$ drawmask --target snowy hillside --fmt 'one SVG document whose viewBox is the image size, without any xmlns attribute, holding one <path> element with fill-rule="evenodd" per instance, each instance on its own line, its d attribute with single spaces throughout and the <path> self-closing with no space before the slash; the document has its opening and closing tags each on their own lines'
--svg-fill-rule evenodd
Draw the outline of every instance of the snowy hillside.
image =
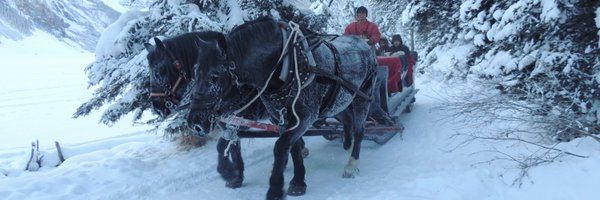
<svg viewBox="0 0 600 200">
<path fill-rule="evenodd" d="M 0 2 L 0 41 L 0 45 L 7 40 L 20 40 L 30 36 L 37 31 L 47 32 L 62 41 L 74 47 L 78 47 L 87 51 L 94 51 L 99 36 L 105 28 L 119 17 L 119 13 L 112 8 L 106 5 L 100 0 L 79 0 L 75 1 L 67 0 L 5 0 Z"/>
</svg>

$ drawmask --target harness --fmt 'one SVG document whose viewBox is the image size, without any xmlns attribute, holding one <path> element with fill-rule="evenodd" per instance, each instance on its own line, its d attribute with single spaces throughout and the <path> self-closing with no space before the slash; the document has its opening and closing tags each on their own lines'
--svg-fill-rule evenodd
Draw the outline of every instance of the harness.
<svg viewBox="0 0 600 200">
<path fill-rule="evenodd" d="M 181 100 L 177 98 L 176 93 L 176 92 L 182 81 L 189 83 L 189 80 L 187 79 L 185 71 L 184 71 L 181 63 L 174 55 L 166 46 L 163 46 L 173 61 L 173 64 L 177 70 L 179 75 L 174 85 L 169 85 L 169 89 L 168 87 L 164 92 L 152 92 L 150 93 L 150 97 L 159 97 L 166 98 L 166 99 L 165 103 L 167 108 L 172 109 L 174 109 L 176 105 L 179 105 Z"/>
<path fill-rule="evenodd" d="M 295 105 L 302 90 L 308 85 L 314 81 L 316 77 L 329 80 L 333 85 L 333 89 L 328 91 L 327 98 L 319 109 L 321 112 L 331 107 L 335 101 L 335 98 L 340 91 L 341 86 L 345 88 L 359 97 L 371 100 L 371 96 L 363 92 L 349 81 L 340 76 L 341 72 L 340 63 L 340 55 L 336 48 L 330 42 L 316 37 L 317 34 L 311 33 L 307 36 L 304 35 L 299 25 L 293 22 L 289 22 L 287 26 L 279 24 L 283 33 L 284 45 L 279 59 L 274 70 L 273 70 L 262 88 L 251 101 L 241 108 L 233 112 L 232 116 L 219 120 L 229 124 L 234 124 L 239 123 L 239 119 L 237 115 L 256 101 L 259 97 L 267 99 L 280 109 L 280 118 L 279 122 L 283 123 L 282 117 L 288 112 L 284 108 L 291 106 L 293 115 L 296 119 L 296 124 L 288 129 L 280 128 L 278 132 L 282 133 L 293 130 L 299 125 L 300 120 L 295 109 Z M 312 52 L 312 51 L 324 43 L 331 50 L 334 56 L 334 70 L 333 74 L 317 67 Z M 279 81 L 283 81 L 283 85 L 276 90 L 266 92 L 267 87 L 271 85 L 280 84 Z M 273 79 L 274 75 L 279 71 L 279 80 Z M 368 72 L 367 78 L 372 76 L 374 72 Z M 309 47 L 309 40 L 313 40 L 311 45 Z M 279 127 L 283 127 L 282 123 Z"/>
</svg>

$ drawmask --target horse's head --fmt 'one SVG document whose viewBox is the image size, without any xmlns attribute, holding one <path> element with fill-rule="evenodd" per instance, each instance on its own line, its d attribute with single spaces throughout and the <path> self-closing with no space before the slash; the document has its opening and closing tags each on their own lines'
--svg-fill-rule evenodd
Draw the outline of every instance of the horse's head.
<svg viewBox="0 0 600 200">
<path fill-rule="evenodd" d="M 168 116 L 179 104 L 181 99 L 185 93 L 188 81 L 181 62 L 174 55 L 160 39 L 154 37 L 155 46 L 146 42 L 144 45 L 148 52 L 147 58 L 149 66 L 150 76 L 150 98 L 154 111 L 162 117 Z"/>
<path fill-rule="evenodd" d="M 191 106 L 191 111 L 188 117 L 188 124 L 193 126 L 192 128 L 197 131 L 203 133 L 208 133 L 220 117 L 232 111 L 230 104 L 233 104 L 232 99 L 227 98 L 236 86 L 236 77 L 233 72 L 233 66 L 228 62 L 226 54 L 226 46 L 219 42 L 215 41 L 201 41 L 199 45 L 201 47 L 198 55 L 199 63 L 195 70 L 195 75 L 196 79 Z"/>
</svg>

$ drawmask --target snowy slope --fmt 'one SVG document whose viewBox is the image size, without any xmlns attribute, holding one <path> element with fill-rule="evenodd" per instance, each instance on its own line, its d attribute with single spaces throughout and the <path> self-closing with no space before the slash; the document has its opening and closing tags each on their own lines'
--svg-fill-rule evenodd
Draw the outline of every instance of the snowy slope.
<svg viewBox="0 0 600 200">
<path fill-rule="evenodd" d="M 4 140 L 0 144 L 0 149 L 5 149 L 19 147 L 27 147 L 31 141 L 39 139 L 42 144 L 52 144 L 55 139 L 61 142 L 77 142 L 103 138 L 141 129 L 131 126 L 131 120 L 126 119 L 115 125 L 120 131 L 98 124 L 98 114 L 83 118 L 73 119 L 72 115 L 79 104 L 89 98 L 92 94 L 92 90 L 87 90 L 87 79 L 82 69 L 94 59 L 93 53 L 82 53 L 57 40 L 50 34 L 39 31 L 27 39 L 14 42 L 7 42 L 0 46 L 0 58 L 2 73 L 0 73 L 0 120 L 2 124 L 0 128 L 0 137 Z"/>
<path fill-rule="evenodd" d="M 6 41 L 19 40 L 31 36 L 34 32 L 39 31 L 47 32 L 62 41 L 74 47 L 89 51 L 93 51 L 100 35 L 106 26 L 115 21 L 120 15 L 115 9 L 108 6 L 100 0 L 79 0 L 75 1 L 67 0 L 5 0 L 0 3 L 0 41 L 0 45 Z M 107 1 L 114 7 L 118 9 L 123 9 L 111 1 Z"/>
</svg>

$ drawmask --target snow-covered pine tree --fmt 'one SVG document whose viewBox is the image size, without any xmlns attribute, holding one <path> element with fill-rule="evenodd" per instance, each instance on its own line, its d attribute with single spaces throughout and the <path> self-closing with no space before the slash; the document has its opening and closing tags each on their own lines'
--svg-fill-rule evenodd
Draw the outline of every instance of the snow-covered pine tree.
<svg viewBox="0 0 600 200">
<path fill-rule="evenodd" d="M 143 44 L 156 36 L 166 38 L 173 37 L 187 32 L 212 30 L 226 33 L 236 25 L 261 16 L 267 15 L 284 20 L 292 20 L 319 31 L 325 27 L 326 19 L 325 15 L 317 15 L 309 10 L 299 9 L 296 5 L 283 0 L 229 0 L 225 1 L 213 0 L 155 0 L 150 5 L 149 12 L 138 12 L 132 11 L 125 13 L 103 33 L 96 50 L 96 60 L 85 68 L 89 79 L 89 87 L 95 88 L 94 97 L 80 106 L 74 114 L 74 117 L 84 116 L 108 104 L 100 120 L 104 124 L 111 125 L 125 115 L 130 113 L 134 113 L 134 122 L 139 122 L 143 114 L 151 109 L 149 98 L 149 74 L 147 68 L 146 52 Z M 183 111 L 168 119 L 153 119 L 146 122 L 165 129 L 167 133 L 180 133 L 185 127 L 185 112 Z"/>
<path fill-rule="evenodd" d="M 548 136 L 567 141 L 575 137 L 600 133 L 600 72 L 599 23 L 594 21 L 600 6 L 600 2 L 595 0 L 563 1 L 523 0 L 496 1 L 482 0 L 450 1 L 431 1 L 415 0 L 410 3 L 403 12 L 403 21 L 418 31 L 418 41 L 421 45 L 421 55 L 425 55 L 419 71 L 431 74 L 443 74 L 448 78 L 459 78 L 474 77 L 495 84 L 501 92 L 515 100 L 537 107 L 538 112 L 531 113 L 532 117 L 543 119 Z M 442 59 L 451 61 L 453 69 L 437 67 Z M 467 49 L 467 55 L 458 53 Z M 444 49 L 447 53 L 438 53 Z M 461 50 L 452 51 L 453 47 Z"/>
</svg>

